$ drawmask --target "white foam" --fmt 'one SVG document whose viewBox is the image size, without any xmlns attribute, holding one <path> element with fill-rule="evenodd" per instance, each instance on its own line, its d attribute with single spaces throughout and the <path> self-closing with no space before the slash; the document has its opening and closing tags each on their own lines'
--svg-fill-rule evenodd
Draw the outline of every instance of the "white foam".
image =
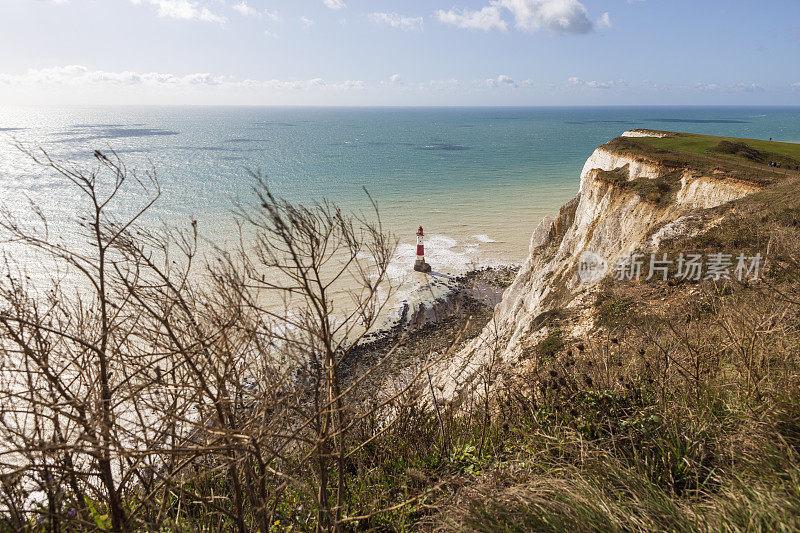
<svg viewBox="0 0 800 533">
<path fill-rule="evenodd" d="M 472 237 L 479 241 L 485 243 L 491 243 L 498 242 L 487 235 L 485 234 L 477 234 Z"/>
<path fill-rule="evenodd" d="M 462 244 L 448 236 L 440 234 L 433 234 L 425 238 L 425 258 L 435 272 L 451 275 L 461 275 L 476 267 L 480 257 L 480 251 L 477 245 Z M 405 299 L 418 300 L 414 293 L 427 284 L 428 278 L 417 274 L 413 270 L 416 254 L 416 244 L 408 243 L 399 244 L 387 270 L 387 275 L 394 283 L 397 288 L 395 298 L 399 301 Z"/>
<path fill-rule="evenodd" d="M 387 277 L 394 289 L 391 301 L 386 305 L 386 310 L 401 309 L 404 301 L 414 309 L 421 303 L 427 306 L 432 305 L 434 300 L 448 292 L 450 284 L 448 279 L 414 272 L 413 268 L 416 257 L 416 243 L 407 242 L 399 244 L 387 270 Z M 425 237 L 425 259 L 431 266 L 434 273 L 453 277 L 462 275 L 479 267 L 504 265 L 509 263 L 485 253 L 484 244 L 498 242 L 485 235 L 472 235 L 463 242 L 443 234 L 432 234 Z M 388 320 L 395 320 L 397 312 L 391 311 Z"/>
<path fill-rule="evenodd" d="M 435 234 L 426 238 L 425 243 L 426 260 L 432 267 L 434 271 L 453 274 L 461 274 L 474 267 L 479 257 L 479 248 L 474 245 L 459 244 L 457 240 L 445 235 Z M 389 267 L 388 276 L 393 279 L 399 279 L 413 271 L 413 266 L 416 255 L 416 245 L 409 243 L 400 243 Z"/>
</svg>

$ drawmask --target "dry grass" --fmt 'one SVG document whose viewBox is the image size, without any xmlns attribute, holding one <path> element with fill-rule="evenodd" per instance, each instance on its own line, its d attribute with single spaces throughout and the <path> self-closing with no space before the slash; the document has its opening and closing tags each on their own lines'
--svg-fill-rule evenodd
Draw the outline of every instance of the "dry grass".
<svg viewBox="0 0 800 533">
<path fill-rule="evenodd" d="M 166 245 L 179 245 L 190 264 L 195 249 L 192 231 L 173 235 L 119 231 L 120 225 L 95 224 L 95 235 L 113 259 L 109 290 L 85 294 L 84 305 L 73 305 L 56 291 L 46 307 L 12 271 L 0 287 L 0 348 L 28 387 L 1 386 L 6 399 L 24 402 L 24 414 L 39 422 L 33 439 L 7 411 L 0 418 L 0 433 L 23 455 L 23 463 L 5 462 L 0 480 L 2 529 L 38 531 L 117 530 L 207 531 L 432 530 L 511 531 L 764 531 L 800 529 L 800 238 L 800 201 L 795 198 L 796 183 L 786 180 L 712 215 L 723 221 L 694 237 L 664 243 L 663 251 L 740 251 L 767 255 L 769 265 L 759 282 L 627 283 L 606 280 L 595 303 L 597 327 L 584 339 L 566 337 L 571 314 L 557 310 L 541 314 L 535 324 L 551 333 L 529 355 L 524 374 L 502 363 L 499 339 L 490 335 L 489 355 L 462 403 L 446 405 L 425 373 L 437 355 L 419 360 L 378 393 L 361 371 L 340 380 L 340 366 L 375 313 L 375 282 L 368 269 L 355 269 L 363 288 L 348 335 L 334 335 L 324 292 L 307 276 L 321 260 L 321 241 L 377 253 L 375 264 L 384 264 L 392 246 L 375 224 L 352 219 L 326 203 L 309 210 L 274 199 L 262 190 L 262 211 L 243 213 L 263 237 L 256 254 L 224 255 L 210 272 L 211 286 L 193 283 L 187 264 L 160 269 Z M 287 289 L 307 305 L 303 314 L 282 315 L 260 305 L 259 290 Z M 148 438 L 132 442 L 118 402 L 138 400 L 133 426 L 149 430 Z M 266 266 L 285 269 L 282 279 L 259 276 Z M 377 369 L 396 352 L 386 346 L 375 358 Z M 27 235 L 6 218 L 5 230 L 21 238 Z M 67 381 L 76 379 L 88 396 L 76 396 Z M 30 501 L 28 487 L 35 487 L 44 500 Z M 444 353 L 461 339 L 437 344 Z M 299 251 L 310 263 L 286 259 Z M 49 247 L 64 260 L 82 260 Z M 157 423 L 144 416 L 146 410 L 158 413 Z M 48 244 L 27 236 L 31 247 Z M 32 386 L 43 375 L 48 387 Z"/>
<path fill-rule="evenodd" d="M 486 461 L 492 466 L 429 524 L 432 529 L 483 531 L 787 531 L 800 529 L 800 395 L 800 297 L 799 200 L 769 189 L 716 214 L 725 218 L 716 226 L 696 236 L 665 243 L 662 251 L 727 251 L 768 254 L 768 267 L 758 282 L 709 281 L 679 283 L 605 281 L 595 304 L 596 328 L 586 339 L 570 339 L 554 357 L 540 358 L 527 375 L 518 377 L 498 398 L 498 410 L 505 414 L 502 452 Z"/>
</svg>

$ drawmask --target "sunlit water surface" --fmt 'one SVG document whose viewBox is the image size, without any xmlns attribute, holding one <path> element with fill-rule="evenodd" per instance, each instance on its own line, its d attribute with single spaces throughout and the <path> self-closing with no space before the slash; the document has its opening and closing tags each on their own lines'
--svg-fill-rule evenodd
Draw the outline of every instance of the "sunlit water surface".
<svg viewBox="0 0 800 533">
<path fill-rule="evenodd" d="M 436 271 L 456 275 L 474 266 L 519 263 L 527 256 L 530 235 L 537 223 L 577 193 L 580 168 L 595 147 L 631 128 L 649 128 L 790 141 L 800 141 L 800 108 L 356 108 L 182 107 L 0 107 L 0 195 L 3 203 L 23 221 L 29 218 L 28 201 L 38 203 L 48 215 L 53 231 L 62 230 L 67 241 L 77 236 L 68 223 L 81 210 L 76 191 L 62 179 L 38 167 L 12 143 L 43 148 L 53 157 L 91 166 L 93 150 L 115 150 L 130 169 L 155 169 L 163 195 L 141 222 L 186 227 L 195 219 L 202 237 L 225 247 L 235 241 L 234 205 L 252 200 L 250 170 L 264 173 L 276 193 L 305 204 L 326 198 L 354 211 L 368 208 L 365 187 L 378 202 L 386 227 L 398 236 L 400 244 L 389 274 L 402 286 L 396 300 L 408 299 L 426 280 L 411 273 L 415 250 L 415 229 L 425 226 L 427 259 Z M 147 197 L 135 187 L 115 207 L 121 216 L 140 207 Z M 37 263 L 27 267 L 35 274 Z"/>
</svg>

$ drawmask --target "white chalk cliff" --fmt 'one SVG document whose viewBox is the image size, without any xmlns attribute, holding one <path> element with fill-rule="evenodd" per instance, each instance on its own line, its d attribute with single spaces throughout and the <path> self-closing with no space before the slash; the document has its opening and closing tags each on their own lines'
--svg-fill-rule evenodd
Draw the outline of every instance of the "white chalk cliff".
<svg viewBox="0 0 800 533">
<path fill-rule="evenodd" d="M 657 160 L 617 152 L 602 145 L 587 160 L 581 173 L 579 194 L 560 209 L 555 218 L 545 217 L 533 232 L 528 256 L 512 285 L 505 291 L 502 302 L 496 307 L 494 320 L 480 335 L 437 371 L 438 385 L 447 399 L 466 387 L 485 363 L 490 345 L 498 347 L 503 361 L 511 363 L 519 359 L 525 349 L 539 342 L 537 316 L 554 308 L 580 307 L 591 297 L 594 284 L 582 282 L 578 275 L 578 263 L 582 252 L 595 252 L 611 265 L 622 255 L 636 250 L 649 251 L 663 238 L 686 232 L 687 222 L 700 210 L 708 209 L 742 197 L 759 189 L 750 183 L 712 175 L 708 176 L 686 169 L 665 166 Z M 640 179 L 657 179 L 670 173 L 679 189 L 669 202 L 647 202 L 633 188 L 601 177 L 601 171 L 612 171 L 629 181 Z M 591 317 L 582 324 L 576 324 L 572 335 L 579 336 L 591 327 Z M 645 136 L 643 131 L 622 134 L 626 136 Z"/>
</svg>

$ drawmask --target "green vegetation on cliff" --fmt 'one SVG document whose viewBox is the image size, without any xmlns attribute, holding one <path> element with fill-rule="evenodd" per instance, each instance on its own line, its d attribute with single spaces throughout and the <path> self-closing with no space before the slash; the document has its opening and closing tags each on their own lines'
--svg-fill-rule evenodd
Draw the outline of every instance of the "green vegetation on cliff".
<svg viewBox="0 0 800 533">
<path fill-rule="evenodd" d="M 687 168 L 760 183 L 765 188 L 740 200 L 693 214 L 691 230 L 663 241 L 656 253 L 760 253 L 767 260 L 758 280 L 640 281 L 603 280 L 581 307 L 556 306 L 535 317 L 518 361 L 503 361 L 499 343 L 488 345 L 474 378 L 448 400 L 431 379 L 428 364 L 476 334 L 490 314 L 465 305 L 475 322 L 461 316 L 363 345 L 334 345 L 327 313 L 307 313 L 297 329 L 270 329 L 251 286 L 264 282 L 246 256 L 214 268 L 211 284 L 194 286 L 185 272 L 162 272 L 151 258 L 173 241 L 108 224 L 95 226 L 99 242 L 116 252 L 111 289 L 99 297 L 113 312 L 90 306 L 73 309 L 58 297 L 43 316 L 25 283 L 10 275 L 0 285 L 0 348 L 9 363 L 22 353 L 30 380 L 59 363 L 70 372 L 45 374 L 50 388 L 31 388 L 29 397 L 5 388 L 40 424 L 36 440 L 16 432 L 12 415 L 0 416 L 0 434 L 22 454 L 18 470 L 0 480 L 1 530 L 56 531 L 100 530 L 159 531 L 800 531 L 800 234 L 800 174 L 763 163 L 800 160 L 800 146 L 673 133 L 669 138 L 618 138 L 605 145 L 660 163 L 673 181 Z M 306 242 L 312 266 L 326 262 L 319 257 L 320 226 L 349 246 L 362 242 L 351 221 L 322 205 L 309 212 L 265 195 L 258 229 L 282 236 L 287 247 Z M 137 422 L 153 433 L 146 442 L 133 442 L 115 417 L 103 418 L 103 396 L 160 414 Z M 655 205 L 675 189 L 659 186 L 663 179 L 625 181 L 626 171 L 610 171 L 597 177 L 633 190 Z M 313 272 L 296 253 L 276 263 L 289 274 Z M 366 239 L 388 265 L 391 246 L 376 229 Z M 8 222 L 0 227 L 35 247 L 43 242 Z M 86 375 L 86 401 L 61 382 Z M 290 290 L 327 306 L 326 297 L 303 285 Z M 100 373 L 97 352 L 114 366 L 115 373 Z M 283 257 L 263 252 L 274 241 L 264 240 L 258 260 Z M 24 486 L 33 486 L 43 498 L 32 503 Z M 72 434 L 50 425 L 82 423 Z M 394 372 L 378 372 L 402 360 L 412 362 Z M 258 354 L 257 364 L 243 365 L 245 354 Z M 566 299 L 566 283 L 550 297 Z M 144 272 L 144 281 L 130 280 L 128 272 Z M 285 356 L 274 366 L 265 355 Z M 106 335 L 115 341 L 107 348 L 99 343 Z M 46 320 L 57 310 L 63 321 Z M 106 468 L 112 462 L 123 477 Z M 377 282 L 364 276 L 367 289 Z"/>
<path fill-rule="evenodd" d="M 653 179 L 647 178 L 628 179 L 629 171 L 629 164 L 620 168 L 609 171 L 596 168 L 596 179 L 627 189 L 634 191 L 642 200 L 655 205 L 665 204 L 673 201 L 680 186 L 680 171 L 672 171 Z"/>
<path fill-rule="evenodd" d="M 617 138 L 604 146 L 677 170 L 694 170 L 765 185 L 761 191 L 711 210 L 695 212 L 693 225 L 685 233 L 663 241 L 655 254 L 759 253 L 767 259 L 758 280 L 642 281 L 603 280 L 589 309 L 562 309 L 557 322 L 546 323 L 544 333 L 532 332 L 531 346 L 559 331 L 561 346 L 514 375 L 498 413 L 518 412 L 516 423 L 498 422 L 518 429 L 504 442 L 518 452 L 512 459 L 495 457 L 493 466 L 439 516 L 453 529 L 484 531 L 800 531 L 800 381 L 800 267 L 800 174 L 792 170 L 800 157 L 800 145 L 674 133 L 666 138 Z M 566 335 L 588 311 L 594 316 L 594 326 L 587 334 L 572 338 Z M 599 179 L 629 187 L 626 170 L 597 173 Z M 768 166 L 770 161 L 782 162 L 782 169 Z"/>
<path fill-rule="evenodd" d="M 613 151 L 647 159 L 671 168 L 680 169 L 689 169 L 709 174 L 722 174 L 731 178 L 762 184 L 772 183 L 795 173 L 800 165 L 800 144 L 672 132 L 654 132 L 665 136 L 661 137 L 619 137 L 608 142 L 603 146 Z M 780 167 L 769 165 L 772 163 L 780 163 Z"/>
<path fill-rule="evenodd" d="M 638 143 L 660 149 L 679 153 L 712 154 L 721 152 L 716 148 L 723 142 L 747 146 L 761 153 L 767 160 L 778 161 L 782 158 L 790 159 L 796 162 L 800 160 L 800 144 L 752 139 L 737 138 L 673 132 L 662 132 L 668 135 L 664 137 L 642 137 L 634 138 Z M 758 161 L 766 162 L 763 158 Z"/>
</svg>

